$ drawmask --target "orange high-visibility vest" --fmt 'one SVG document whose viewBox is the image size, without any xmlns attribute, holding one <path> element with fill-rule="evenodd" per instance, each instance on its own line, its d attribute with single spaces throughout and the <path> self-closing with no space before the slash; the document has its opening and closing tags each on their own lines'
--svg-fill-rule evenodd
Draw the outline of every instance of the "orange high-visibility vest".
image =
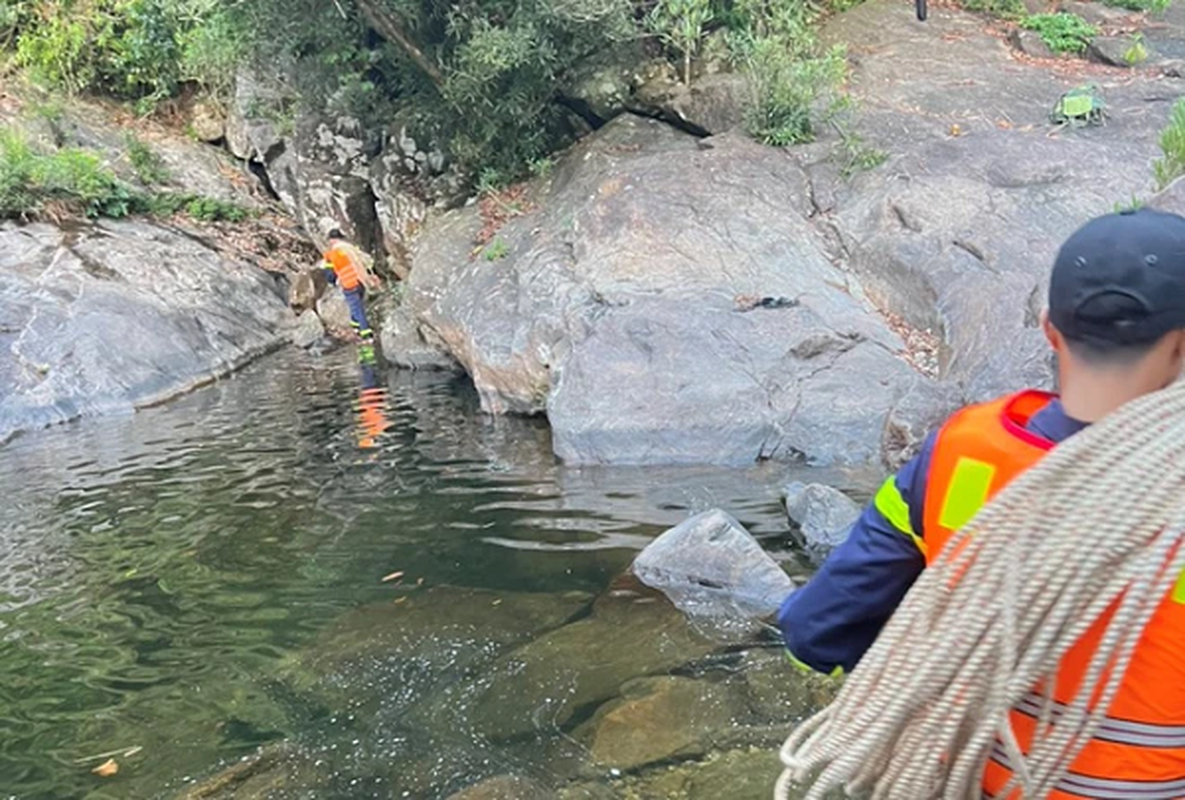
<svg viewBox="0 0 1185 800">
<path fill-rule="evenodd" d="M 333 245 L 324 255 L 325 261 L 333 268 L 342 289 L 349 290 L 357 288 L 361 281 L 356 267 L 350 253 L 343 247 Z"/>
<path fill-rule="evenodd" d="M 1185 797 L 1185 573 L 1146 628 L 1104 723 L 1049 797 L 1059 800 L 1094 798 L 1098 800 L 1179 800 Z M 928 565 L 934 562 L 953 533 L 967 523 L 982 506 L 1012 478 L 1042 458 L 1054 444 L 1026 430 L 1026 423 L 1054 397 L 1040 392 L 1030 391 L 985 404 L 966 408 L 951 418 L 939 432 L 931 459 L 924 508 L 924 547 Z M 1063 705 L 1074 697 L 1105 627 L 1115 609 L 1114 603 L 1062 660 L 1057 671 L 1053 699 Z M 1042 696 L 1036 690 L 1011 712 L 1011 722 L 1024 752 L 1032 741 Z M 983 785 L 985 797 L 996 798 L 1013 774 L 1002 749 L 998 746 L 986 768 Z M 1082 531 L 1083 547 L 1090 547 L 1092 531 Z M 1008 800 L 1022 797 L 1020 790 L 1009 793 Z"/>
</svg>

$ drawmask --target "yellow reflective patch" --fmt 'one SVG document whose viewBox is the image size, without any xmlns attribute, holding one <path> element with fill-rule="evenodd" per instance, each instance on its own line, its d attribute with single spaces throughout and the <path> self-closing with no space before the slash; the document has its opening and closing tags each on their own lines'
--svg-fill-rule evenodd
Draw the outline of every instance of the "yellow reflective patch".
<svg viewBox="0 0 1185 800">
<path fill-rule="evenodd" d="M 923 554 L 927 553 L 926 545 L 922 537 L 914 532 L 910 519 L 910 510 L 895 483 L 895 477 L 891 476 L 881 487 L 874 499 L 874 507 L 899 531 L 912 539 L 914 543 Z"/>
<path fill-rule="evenodd" d="M 824 674 L 811 667 L 797 658 L 793 654 L 788 648 L 784 650 L 787 657 L 798 670 L 811 674 Z M 826 676 L 832 678 L 841 677 L 845 674 L 842 666 L 837 666 Z"/>
<path fill-rule="evenodd" d="M 958 530 L 971 520 L 987 501 L 996 470 L 994 466 L 978 460 L 964 457 L 957 462 L 939 518 L 939 523 L 942 527 L 952 531 Z"/>
<path fill-rule="evenodd" d="M 1182 571 L 1173 593 L 1172 598 L 1175 603 L 1185 605 L 1185 571 Z"/>
</svg>

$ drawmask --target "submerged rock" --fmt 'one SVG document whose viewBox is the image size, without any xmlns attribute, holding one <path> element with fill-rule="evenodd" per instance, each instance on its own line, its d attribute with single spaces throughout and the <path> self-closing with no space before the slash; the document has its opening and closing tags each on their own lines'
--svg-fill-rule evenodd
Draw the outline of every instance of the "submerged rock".
<svg viewBox="0 0 1185 800">
<path fill-rule="evenodd" d="M 831 487 L 819 484 L 806 485 L 796 481 L 785 488 L 784 496 L 785 506 L 790 519 L 797 527 L 795 532 L 800 543 L 814 559 L 820 560 L 846 539 L 852 526 L 860 516 L 863 509 L 841 492 Z"/>
<path fill-rule="evenodd" d="M 774 612 L 794 587 L 789 577 L 742 525 L 724 511 L 716 509 L 696 515 L 658 537 L 637 556 L 630 570 L 645 584 L 661 591 L 681 610 L 689 614 L 713 616 L 764 617 Z"/>
<path fill-rule="evenodd" d="M 624 685 L 620 698 L 602 705 L 591 720 L 574 733 L 575 738 L 587 744 L 591 758 L 596 764 L 624 771 L 674 758 L 702 755 L 729 732 L 748 712 L 745 697 L 739 686 L 683 677 L 664 676 L 639 679 Z"/>
<path fill-rule="evenodd" d="M 169 399 L 239 368 L 281 342 L 283 326 L 290 318 L 276 280 L 257 267 L 231 260 L 176 229 L 142 221 L 105 221 L 64 230 L 47 224 L 0 226 L 0 441 L 15 432 L 98 414 L 129 411 Z"/>
<path fill-rule="evenodd" d="M 640 588 L 620 586 L 598 599 L 590 616 L 560 627 L 499 658 L 483 675 L 483 686 L 473 701 L 471 722 L 482 734 L 498 740 L 565 727 L 576 713 L 617 695 L 622 686 L 633 678 L 666 673 L 713 650 L 715 645 L 692 629 L 686 618 L 660 596 Z"/>
<path fill-rule="evenodd" d="M 531 779 L 510 775 L 505 775 L 488 779 L 450 796 L 447 800 L 552 800 L 556 795 Z"/>
<path fill-rule="evenodd" d="M 560 800 L 669 800 L 674 797 L 680 800 L 767 800 L 773 796 L 775 783 L 782 769 L 777 748 L 736 749 L 713 754 L 704 760 L 684 762 L 613 780 L 575 784 L 564 788 L 559 794 Z M 805 796 L 805 791 L 792 788 L 790 796 L 792 800 Z"/>
</svg>

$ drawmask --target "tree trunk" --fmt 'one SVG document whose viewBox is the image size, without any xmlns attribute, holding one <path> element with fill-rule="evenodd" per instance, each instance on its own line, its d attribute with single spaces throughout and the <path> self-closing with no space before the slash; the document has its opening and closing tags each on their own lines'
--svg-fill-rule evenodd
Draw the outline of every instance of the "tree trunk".
<svg viewBox="0 0 1185 800">
<path fill-rule="evenodd" d="M 389 41 L 403 48 L 408 55 L 428 76 L 438 89 L 443 87 L 445 80 L 439 68 L 412 40 L 404 31 L 396 18 L 378 6 L 375 0 L 356 0 L 363 15 L 378 34 Z"/>
</svg>

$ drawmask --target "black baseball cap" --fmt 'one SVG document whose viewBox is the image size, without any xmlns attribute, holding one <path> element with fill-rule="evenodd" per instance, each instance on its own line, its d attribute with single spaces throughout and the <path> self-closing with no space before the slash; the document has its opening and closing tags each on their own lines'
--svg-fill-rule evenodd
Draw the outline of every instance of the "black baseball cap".
<svg viewBox="0 0 1185 800">
<path fill-rule="evenodd" d="M 1096 217 L 1072 234 L 1060 249 L 1053 266 L 1049 290 L 1049 316 L 1052 323 L 1066 338 L 1100 346 L 1150 344 L 1171 331 L 1185 328 L 1185 216 L 1150 209 L 1137 209 Z"/>
</svg>

